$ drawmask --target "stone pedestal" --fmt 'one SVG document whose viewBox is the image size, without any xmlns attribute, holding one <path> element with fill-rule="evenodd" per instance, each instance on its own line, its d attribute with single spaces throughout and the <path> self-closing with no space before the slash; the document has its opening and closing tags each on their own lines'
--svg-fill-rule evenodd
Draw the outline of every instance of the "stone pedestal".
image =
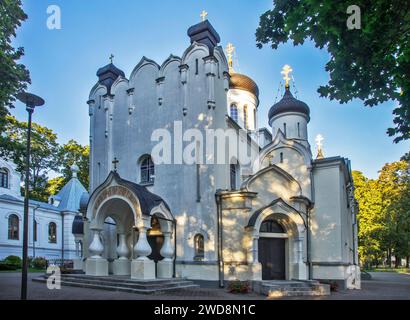
<svg viewBox="0 0 410 320">
<path fill-rule="evenodd" d="M 100 258 L 88 258 L 86 261 L 86 275 L 99 276 L 108 276 L 108 262 L 106 259 Z"/>
<path fill-rule="evenodd" d="M 128 259 L 121 259 L 121 258 L 113 261 L 113 274 L 116 275 L 130 275 L 131 273 L 131 261 Z"/>
<path fill-rule="evenodd" d="M 143 259 L 139 258 L 141 259 L 132 260 L 131 265 L 131 277 L 132 279 L 145 280 L 150 280 L 155 279 L 155 262 L 152 260 L 147 259 L 149 258 Z"/>
<path fill-rule="evenodd" d="M 157 265 L 157 274 L 158 278 L 172 278 L 173 274 L 173 261 L 170 259 L 163 259 L 163 260 L 158 262 Z"/>
<path fill-rule="evenodd" d="M 82 258 L 75 258 L 77 259 L 73 259 L 73 269 L 76 270 L 83 270 L 83 262 Z"/>
<path fill-rule="evenodd" d="M 261 263 L 257 262 L 255 262 L 250 264 L 249 265 L 249 280 L 262 280 L 262 267 Z"/>
</svg>

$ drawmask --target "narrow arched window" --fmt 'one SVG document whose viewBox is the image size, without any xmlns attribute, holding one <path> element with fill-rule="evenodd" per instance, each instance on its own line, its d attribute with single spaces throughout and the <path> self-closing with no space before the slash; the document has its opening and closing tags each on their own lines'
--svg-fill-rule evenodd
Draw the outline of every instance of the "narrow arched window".
<svg viewBox="0 0 410 320">
<path fill-rule="evenodd" d="M 199 234 L 196 234 L 194 238 L 194 243 L 195 255 L 194 259 L 200 259 L 204 258 L 204 239 L 203 235 Z"/>
<path fill-rule="evenodd" d="M 298 121 L 297 125 L 298 137 L 300 137 L 300 124 Z"/>
<path fill-rule="evenodd" d="M 19 240 L 19 219 L 17 215 L 13 214 L 11 214 L 8 219 L 8 239 L 11 240 Z"/>
<path fill-rule="evenodd" d="M 280 163 L 283 163 L 283 152 L 281 152 L 280 155 Z"/>
<path fill-rule="evenodd" d="M 57 241 L 57 228 L 56 223 L 50 221 L 48 229 L 49 241 L 51 243 L 56 243 Z"/>
<path fill-rule="evenodd" d="M 231 190 L 236 190 L 237 186 L 237 165 L 235 164 L 230 164 L 230 182 Z"/>
<path fill-rule="evenodd" d="M 257 121 L 256 117 L 257 117 L 256 113 L 256 109 L 257 108 L 253 109 L 254 121 L 254 130 L 258 129 L 257 128 Z"/>
<path fill-rule="evenodd" d="M 246 104 L 244 107 L 244 127 L 247 131 L 248 127 L 248 107 Z"/>
<path fill-rule="evenodd" d="M 33 241 L 36 242 L 37 240 L 37 228 L 38 226 L 37 221 L 34 220 L 33 231 Z"/>
<path fill-rule="evenodd" d="M 238 122 L 238 109 L 236 104 L 231 104 L 230 109 L 230 117 L 236 122 Z"/>
<path fill-rule="evenodd" d="M 199 61 L 197 58 L 195 61 L 195 75 L 198 75 L 199 73 Z"/>
<path fill-rule="evenodd" d="M 283 124 L 284 130 L 284 132 L 283 132 L 286 138 L 287 133 L 287 130 L 286 123 Z"/>
<path fill-rule="evenodd" d="M 141 161 L 140 171 L 141 183 L 152 183 L 154 182 L 155 174 L 155 167 L 153 162 L 151 156 L 147 155 L 148 156 L 143 157 Z"/>
<path fill-rule="evenodd" d="M 9 188 L 9 175 L 8 170 L 4 168 L 0 168 L 0 187 L 3 188 Z"/>
</svg>

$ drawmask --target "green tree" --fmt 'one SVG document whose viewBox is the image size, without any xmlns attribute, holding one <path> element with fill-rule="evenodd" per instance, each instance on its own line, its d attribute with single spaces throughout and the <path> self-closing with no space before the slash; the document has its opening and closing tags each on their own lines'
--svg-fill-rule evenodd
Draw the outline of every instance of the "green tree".
<svg viewBox="0 0 410 320">
<path fill-rule="evenodd" d="M 361 264 L 367 268 L 375 264 L 377 265 L 383 257 L 383 251 L 381 243 L 381 235 L 385 227 L 383 219 L 380 215 L 382 208 L 381 191 L 376 180 L 368 179 L 360 171 L 353 171 L 352 173 L 355 189 L 355 197 L 358 202 L 359 208 L 357 216 L 358 222 L 358 243 L 359 257 Z"/>
<path fill-rule="evenodd" d="M 52 130 L 35 123 L 33 123 L 32 128 L 30 170 L 30 198 L 43 201 L 47 201 L 48 196 L 46 189 L 49 171 L 54 171 L 58 172 L 59 168 L 59 160 L 58 156 L 59 148 L 57 141 L 57 136 Z M 17 165 L 17 171 L 21 173 L 23 178 L 25 173 L 25 165 L 27 130 L 27 122 L 21 122 L 11 116 L 6 117 L 5 135 L 10 141 L 11 149 L 4 155 L 7 160 L 11 160 Z"/>
<path fill-rule="evenodd" d="M 410 208 L 409 197 L 410 193 L 409 168 L 409 164 L 405 161 L 398 161 L 385 164 L 382 169 L 379 176 L 378 183 L 382 191 L 382 210 L 380 214 L 385 220 L 385 228 L 382 234 L 382 241 L 384 250 L 387 251 L 388 263 L 391 267 L 391 258 L 393 254 L 396 259 L 396 268 L 399 262 L 402 257 L 408 257 L 410 254 L 409 232 L 410 234 Z"/>
<path fill-rule="evenodd" d="M 29 73 L 25 66 L 17 61 L 24 55 L 24 49 L 20 47 L 16 49 L 12 45 L 12 41 L 16 36 L 16 29 L 22 25 L 20 24 L 28 18 L 22 9 L 21 0 L 1 0 L 0 3 L 0 132 L 4 132 L 7 122 L 6 118 L 9 113 L 9 107 L 12 107 L 16 94 L 25 89 L 30 81 Z M 2 154 L 3 149 L 10 150 L 12 147 L 8 136 L 0 134 L 0 154 Z"/>
<path fill-rule="evenodd" d="M 60 165 L 62 167 L 61 172 L 63 176 L 63 185 L 67 183 L 71 178 L 72 174 L 71 167 L 74 163 L 79 167 L 78 178 L 87 190 L 88 189 L 89 183 L 89 153 L 90 151 L 89 146 L 83 146 L 74 140 L 71 140 L 59 148 L 58 156 Z M 56 188 L 57 192 L 59 191 L 59 188 Z"/>
<path fill-rule="evenodd" d="M 321 86 L 318 90 L 321 96 L 345 103 L 356 97 L 363 100 L 365 105 L 370 107 L 389 100 L 398 101 L 398 106 L 393 110 L 395 127 L 387 130 L 389 136 L 395 136 L 394 143 L 410 138 L 410 1 L 362 0 L 349 1 L 319 0 L 273 0 L 273 9 L 266 12 L 260 17 L 260 23 L 256 33 L 257 46 L 261 48 L 264 44 L 270 43 L 272 48 L 276 49 L 280 43 L 285 43 L 290 40 L 295 46 L 302 44 L 308 39 L 313 41 L 317 48 L 326 48 L 330 55 L 330 59 L 326 65 L 326 69 L 329 73 L 330 79 L 327 85 Z M 361 28 L 352 30 L 347 29 L 347 9 L 349 5 L 358 5 L 361 10 Z"/>
</svg>

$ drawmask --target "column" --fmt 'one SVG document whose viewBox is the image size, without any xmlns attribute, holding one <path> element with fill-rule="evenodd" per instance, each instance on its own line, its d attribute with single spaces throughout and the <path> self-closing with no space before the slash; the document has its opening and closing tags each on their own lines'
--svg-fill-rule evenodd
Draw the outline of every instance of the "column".
<svg viewBox="0 0 410 320">
<path fill-rule="evenodd" d="M 258 244 L 259 236 L 252 236 L 251 241 L 251 260 L 249 263 L 249 279 L 252 280 L 262 280 L 262 266 L 260 262 L 258 260 Z"/>
<path fill-rule="evenodd" d="M 214 56 L 209 56 L 202 59 L 205 61 L 205 70 L 208 81 L 208 99 L 207 104 L 209 109 L 215 109 L 216 105 L 215 100 L 215 78 L 216 74 L 215 72 L 217 60 Z"/>
<path fill-rule="evenodd" d="M 86 102 L 89 106 L 90 127 L 89 141 L 90 145 L 89 158 L 89 162 L 91 167 L 89 173 L 90 171 L 90 178 L 89 176 L 90 186 L 90 190 L 94 190 L 94 183 L 95 185 L 94 178 L 94 164 L 93 160 L 94 140 L 94 118 L 95 100 L 90 100 Z"/>
<path fill-rule="evenodd" d="M 101 230 L 99 229 L 92 230 L 93 234 L 93 239 L 89 247 L 90 257 L 86 261 L 86 274 L 96 276 L 108 276 L 108 261 L 101 256 L 104 251 L 104 246 L 101 240 Z"/>
<path fill-rule="evenodd" d="M 298 279 L 302 280 L 307 279 L 307 267 L 303 260 L 303 245 L 304 237 L 299 236 L 301 237 L 298 237 L 294 238 L 294 248 L 295 258 L 294 269 L 294 273 L 293 278 Z"/>
<path fill-rule="evenodd" d="M 124 233 L 120 233 L 119 236 L 119 244 L 116 251 L 118 258 L 113 263 L 113 273 L 116 275 L 130 275 L 130 270 L 131 264 L 128 258 L 130 252 L 128 247 L 126 243 L 126 236 Z"/>
<path fill-rule="evenodd" d="M 145 221 L 144 225 L 138 227 L 139 236 L 137 242 L 134 247 L 134 258 L 131 263 L 131 278 L 134 279 L 148 280 L 149 279 L 155 279 L 155 263 L 147 257 L 152 251 L 147 239 L 147 226 L 151 221 Z"/>
<path fill-rule="evenodd" d="M 79 238 L 75 238 L 75 247 L 76 249 L 75 253 L 75 257 L 73 260 L 73 266 L 74 270 L 81 270 L 83 269 L 82 256 L 80 249 L 80 244 L 81 240 Z"/>
<path fill-rule="evenodd" d="M 173 274 L 173 261 L 172 259 L 174 254 L 174 250 L 171 238 L 172 233 L 170 232 L 163 232 L 164 240 L 160 253 L 164 258 L 164 259 L 158 262 L 158 277 L 161 278 L 172 278 Z"/>
</svg>

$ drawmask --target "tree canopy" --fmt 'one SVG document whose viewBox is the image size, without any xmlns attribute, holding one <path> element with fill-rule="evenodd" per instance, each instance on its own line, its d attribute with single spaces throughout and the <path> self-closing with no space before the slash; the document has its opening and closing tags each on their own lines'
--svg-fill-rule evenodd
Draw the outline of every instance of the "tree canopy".
<svg viewBox="0 0 410 320">
<path fill-rule="evenodd" d="M 398 104 L 393 111 L 393 118 L 394 128 L 390 128 L 386 131 L 390 136 L 394 136 L 394 143 L 410 138 L 410 1 L 373 0 L 341 1 L 328 0 L 324 1 L 314 0 L 273 0 L 273 9 L 262 14 L 256 33 L 257 46 L 261 48 L 264 44 L 270 43 L 272 48 L 276 49 L 280 43 L 292 41 L 295 46 L 303 44 L 307 40 L 311 40 L 319 49 L 326 48 L 331 57 L 325 68 L 330 77 L 328 84 L 319 87 L 320 96 L 335 99 L 343 104 L 354 98 L 363 100 L 365 106 L 373 106 L 389 100 L 394 101 Z M 360 7 L 360 28 L 350 30 L 347 26 L 349 15 L 346 10 L 350 4 Z"/>
<path fill-rule="evenodd" d="M 12 41 L 16 36 L 16 29 L 22 25 L 20 24 L 28 18 L 22 9 L 21 0 L 1 0 L 0 3 L 0 132 L 3 132 L 7 121 L 5 116 L 9 115 L 9 108 L 12 107 L 16 94 L 25 89 L 30 82 L 30 78 L 29 73 L 25 66 L 17 61 L 24 55 L 24 49 L 20 47 L 15 49 L 12 45 Z M 0 149 L 10 147 L 8 136 L 4 135 L 0 135 Z"/>
<path fill-rule="evenodd" d="M 396 161 L 398 162 L 388 163 L 383 166 L 377 179 L 368 179 L 360 171 L 353 171 L 353 176 L 355 188 L 355 196 L 359 205 L 358 217 L 359 227 L 358 238 L 359 236 L 359 257 L 362 264 L 366 266 L 377 265 L 385 259 L 390 266 L 393 254 L 396 258 L 396 266 L 398 265 L 400 258 L 407 258 L 407 262 L 410 255 L 410 166 L 409 162 L 403 161 Z"/>
</svg>

